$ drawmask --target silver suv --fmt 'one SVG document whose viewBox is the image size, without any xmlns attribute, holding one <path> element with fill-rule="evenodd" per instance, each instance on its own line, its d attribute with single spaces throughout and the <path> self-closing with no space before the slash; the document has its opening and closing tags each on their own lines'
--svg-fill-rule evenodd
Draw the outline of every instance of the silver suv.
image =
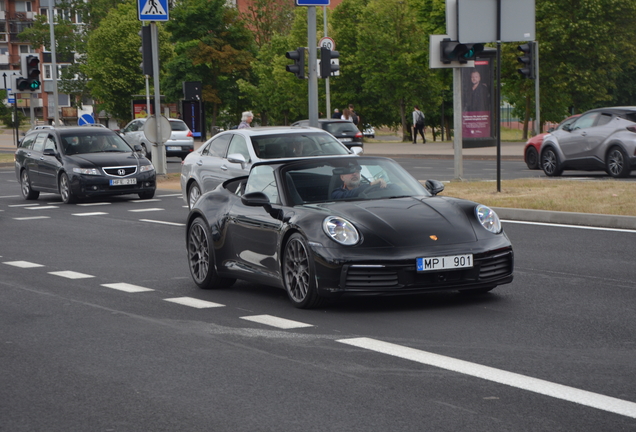
<svg viewBox="0 0 636 432">
<path fill-rule="evenodd" d="M 192 133 L 184 121 L 178 119 L 169 119 L 171 130 L 171 136 L 165 144 L 166 152 L 167 157 L 177 156 L 183 159 L 194 150 L 194 141 Z M 140 118 L 130 122 L 121 132 L 128 143 L 132 146 L 137 144 L 141 146 L 147 157 L 151 158 L 151 149 L 152 143 L 145 138 L 144 127 L 147 118 Z"/>
</svg>

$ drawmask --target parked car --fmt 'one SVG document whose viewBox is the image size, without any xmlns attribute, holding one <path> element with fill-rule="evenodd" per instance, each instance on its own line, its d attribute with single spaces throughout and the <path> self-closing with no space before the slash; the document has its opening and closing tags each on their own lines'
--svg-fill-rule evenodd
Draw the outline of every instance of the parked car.
<svg viewBox="0 0 636 432">
<path fill-rule="evenodd" d="M 364 127 L 363 132 L 363 136 L 366 137 L 371 138 L 375 138 L 375 131 L 374 127 L 369 124 L 365 124 Z"/>
<path fill-rule="evenodd" d="M 524 148 L 524 161 L 527 165 L 529 169 L 540 169 L 539 157 L 539 153 L 544 137 L 550 133 L 561 129 L 565 126 L 571 125 L 581 114 L 577 114 L 569 117 L 564 120 L 555 128 L 551 129 L 546 133 L 542 133 L 530 138 L 527 142 Z"/>
<path fill-rule="evenodd" d="M 319 127 L 328 132 L 349 148 L 356 146 L 363 147 L 363 135 L 353 123 L 347 120 L 329 119 L 318 119 Z M 309 120 L 302 120 L 292 124 L 292 126 L 309 126 Z"/>
<path fill-rule="evenodd" d="M 445 188 L 441 182 L 428 180 L 425 187 L 390 158 L 342 156 L 338 157 L 264 161 L 254 164 L 248 176 L 228 180 L 215 190 L 204 195 L 196 202 L 187 219 L 186 244 L 190 271 L 194 282 L 202 289 L 229 287 L 237 279 L 284 288 L 294 307 L 310 308 L 320 306 L 324 299 L 352 295 L 396 295 L 455 290 L 466 293 L 481 294 L 513 280 L 513 249 L 495 212 L 488 207 L 466 200 L 437 196 Z M 332 191 L 343 188 L 343 179 L 349 184 L 357 175 L 362 193 L 351 197 L 335 200 Z"/>
<path fill-rule="evenodd" d="M 285 158 L 305 156 L 344 155 L 360 152 L 361 149 L 349 150 L 331 135 L 317 128 L 301 127 L 257 127 L 231 130 L 217 134 L 183 160 L 180 179 L 182 194 L 185 202 L 190 208 L 203 192 L 212 190 L 225 180 L 247 174 L 252 164 L 264 159 Z"/>
<path fill-rule="evenodd" d="M 570 125 L 553 132 L 544 138 L 541 148 L 541 167 L 547 176 L 559 176 L 565 170 L 606 171 L 610 176 L 618 178 L 627 177 L 636 165 L 636 107 L 611 107 L 591 110 L 584 113 Z"/>
<path fill-rule="evenodd" d="M 148 199 L 154 197 L 156 186 L 156 172 L 151 162 L 143 156 L 141 146 L 133 148 L 116 133 L 106 128 L 78 127 L 56 127 L 30 131 L 25 137 L 15 153 L 15 171 L 20 184 L 23 197 L 28 200 L 38 199 L 40 192 L 60 193 L 64 203 L 72 203 L 81 198 L 109 195 L 136 194 L 142 199 Z"/>
<path fill-rule="evenodd" d="M 183 160 L 189 154 L 194 151 L 194 141 L 192 133 L 186 124 L 183 120 L 170 118 L 169 121 L 171 128 L 171 136 L 165 144 L 166 154 L 167 157 L 179 157 Z M 127 124 L 125 128 L 121 130 L 125 140 L 132 145 L 140 145 L 145 153 L 147 158 L 151 158 L 151 149 L 152 143 L 147 140 L 144 133 L 144 126 L 147 118 L 140 118 L 134 120 Z"/>
</svg>

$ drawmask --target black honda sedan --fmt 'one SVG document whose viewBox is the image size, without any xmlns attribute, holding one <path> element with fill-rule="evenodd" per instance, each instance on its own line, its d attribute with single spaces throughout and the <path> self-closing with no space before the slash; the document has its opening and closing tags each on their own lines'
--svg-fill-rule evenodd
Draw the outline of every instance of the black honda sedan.
<svg viewBox="0 0 636 432">
<path fill-rule="evenodd" d="M 187 220 L 186 241 L 190 271 L 195 283 L 203 289 L 228 287 L 238 279 L 285 288 L 292 303 L 299 308 L 318 307 L 326 298 L 347 295 L 392 295 L 454 290 L 467 293 L 484 293 L 513 280 L 513 249 L 496 214 L 492 209 L 474 202 L 436 195 L 445 189 L 442 183 L 430 180 L 423 186 L 394 161 L 388 158 L 340 156 L 306 158 L 287 161 L 264 161 L 254 164 L 248 176 L 229 180 L 202 196 L 193 207 Z"/>
<path fill-rule="evenodd" d="M 140 148 L 133 149 L 118 135 L 109 129 L 80 126 L 78 127 L 58 127 L 31 131 L 23 139 L 15 154 L 15 171 L 20 184 L 23 197 L 28 200 L 38 199 L 40 192 L 60 193 L 64 203 L 73 203 L 78 199 L 96 196 L 131 194 L 136 194 L 142 199 L 149 199 L 154 196 L 156 188 L 156 172 L 151 162 L 143 156 Z"/>
</svg>

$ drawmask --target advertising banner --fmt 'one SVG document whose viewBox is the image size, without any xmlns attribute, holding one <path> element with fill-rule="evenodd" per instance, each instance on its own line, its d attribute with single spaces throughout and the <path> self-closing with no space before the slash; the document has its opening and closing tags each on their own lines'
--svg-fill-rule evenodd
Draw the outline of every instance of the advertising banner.
<svg viewBox="0 0 636 432">
<path fill-rule="evenodd" d="M 493 92 L 492 81 L 493 71 L 491 58 L 477 58 L 475 61 L 475 68 L 462 68 L 462 110 L 463 138 L 468 140 L 478 138 L 492 138 L 494 134 L 492 129 L 493 115 Z"/>
</svg>

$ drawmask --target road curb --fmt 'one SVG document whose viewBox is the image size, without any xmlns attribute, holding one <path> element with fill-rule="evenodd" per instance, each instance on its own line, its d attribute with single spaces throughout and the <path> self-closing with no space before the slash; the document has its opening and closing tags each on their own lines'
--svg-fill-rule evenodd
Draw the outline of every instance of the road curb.
<svg viewBox="0 0 636 432">
<path fill-rule="evenodd" d="M 559 212 L 540 210 L 521 209 L 493 207 L 501 219 L 506 219 L 520 221 L 546 223 L 550 223 L 562 225 L 574 225 L 620 229 L 625 229 L 636 230 L 636 217 L 629 216 L 613 215 L 595 214 L 568 212 Z"/>
</svg>

